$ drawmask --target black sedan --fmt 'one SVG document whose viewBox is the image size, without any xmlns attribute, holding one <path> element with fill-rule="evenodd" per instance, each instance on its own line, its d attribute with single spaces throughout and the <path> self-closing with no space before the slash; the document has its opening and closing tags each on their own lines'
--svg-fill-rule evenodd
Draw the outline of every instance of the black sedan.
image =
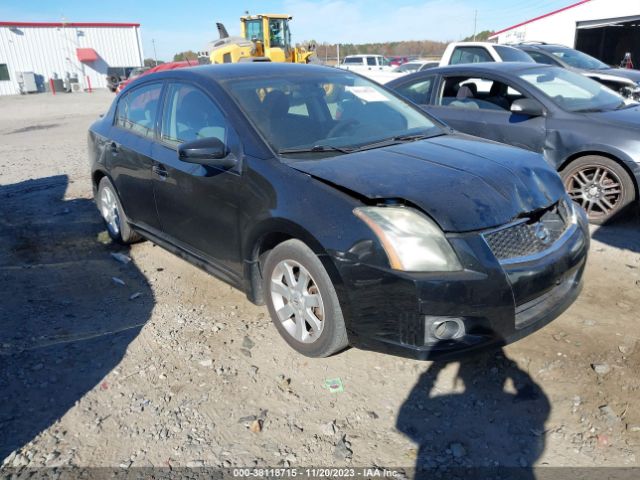
<svg viewBox="0 0 640 480">
<path fill-rule="evenodd" d="M 388 86 L 421 106 L 459 131 L 542 153 L 547 161 L 559 171 L 569 195 L 586 210 L 590 221 L 597 224 L 605 223 L 629 207 L 637 206 L 637 194 L 640 181 L 640 107 L 597 82 L 581 75 L 561 68 L 523 63 L 483 63 L 440 68 L 418 73 L 390 82 Z"/>
<path fill-rule="evenodd" d="M 346 71 L 308 65 L 240 64 L 197 67 L 140 77 L 117 97 L 108 113 L 90 128 L 89 143 L 92 178 L 97 205 L 114 240 L 130 243 L 144 236 L 244 291 L 253 303 L 266 304 L 277 329 L 292 348 L 308 356 L 327 356 L 349 345 L 419 358 L 431 358 L 515 340 L 547 324 L 571 304 L 579 293 L 589 242 L 585 217 L 570 201 L 557 174 L 536 154 L 454 133 L 415 106 L 365 78 Z"/>
</svg>

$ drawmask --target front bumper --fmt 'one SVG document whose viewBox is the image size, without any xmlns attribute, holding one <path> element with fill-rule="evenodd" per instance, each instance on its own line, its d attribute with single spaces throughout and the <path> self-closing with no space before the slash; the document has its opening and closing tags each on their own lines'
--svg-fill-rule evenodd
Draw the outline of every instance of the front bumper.
<svg viewBox="0 0 640 480">
<path fill-rule="evenodd" d="M 350 344 L 354 347 L 424 360 L 454 358 L 480 349 L 511 343 L 539 329 L 557 317 L 572 304 L 580 293 L 589 244 L 589 237 L 586 218 L 581 214 L 577 224 L 570 227 L 564 236 L 541 255 L 518 262 L 499 262 L 480 234 L 461 235 L 448 238 L 466 269 L 460 272 L 444 273 L 405 273 L 345 260 L 344 256 L 334 255 L 333 260 L 342 278 L 343 286 L 341 297 Z M 462 327 L 463 334 L 456 334 L 455 338 L 444 339 L 437 335 L 436 327 L 447 320 Z"/>
</svg>

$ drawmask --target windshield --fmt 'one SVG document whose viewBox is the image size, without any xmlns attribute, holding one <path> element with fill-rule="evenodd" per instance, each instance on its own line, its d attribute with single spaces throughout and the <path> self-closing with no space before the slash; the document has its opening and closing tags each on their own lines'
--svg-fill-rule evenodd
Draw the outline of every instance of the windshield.
<svg viewBox="0 0 640 480">
<path fill-rule="evenodd" d="M 534 61 L 530 55 L 523 51 L 512 47 L 500 46 L 495 46 L 494 48 L 504 62 L 532 62 Z"/>
<path fill-rule="evenodd" d="M 572 67 L 583 69 L 608 69 L 610 67 L 601 61 L 584 53 L 577 50 L 566 48 L 556 48 L 554 49 L 547 49 L 551 53 Z"/>
<path fill-rule="evenodd" d="M 571 112 L 590 111 L 603 111 L 616 109 L 626 104 L 623 97 L 599 83 L 587 77 L 561 68 L 551 67 L 522 71 L 517 75 L 522 79 L 546 95 L 561 108 Z"/>
<path fill-rule="evenodd" d="M 250 120 L 276 152 L 283 153 L 283 150 L 316 148 L 313 152 L 343 149 L 354 149 L 402 136 L 429 136 L 443 133 L 442 129 L 422 111 L 397 97 L 373 82 L 345 71 L 327 68 L 321 71 L 315 70 L 295 74 L 263 76 L 259 78 L 236 78 L 222 82 L 223 86 L 240 106 Z"/>
<path fill-rule="evenodd" d="M 281 19 L 269 19 L 270 46 L 273 47 L 287 48 L 290 43 L 289 37 L 288 24 L 287 20 Z"/>
</svg>

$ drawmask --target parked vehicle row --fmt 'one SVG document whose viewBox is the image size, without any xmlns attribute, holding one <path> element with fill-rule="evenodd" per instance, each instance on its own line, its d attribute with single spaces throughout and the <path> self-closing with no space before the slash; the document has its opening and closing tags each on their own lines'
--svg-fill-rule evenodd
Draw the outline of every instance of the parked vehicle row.
<svg viewBox="0 0 640 480">
<path fill-rule="evenodd" d="M 592 223 L 606 223 L 628 207 L 637 205 L 637 193 L 640 180 L 640 107 L 597 82 L 567 69 L 532 63 L 479 63 L 432 69 L 392 81 L 387 85 L 459 131 L 541 153 L 550 165 L 558 169 L 570 196 L 585 209 Z"/>
<path fill-rule="evenodd" d="M 198 63 L 197 61 L 193 61 L 185 60 L 186 61 L 169 62 L 160 64 L 156 66 L 151 68 L 147 68 L 138 72 L 134 75 L 133 71 L 129 78 L 124 81 L 120 82 L 117 87 L 116 92 L 117 93 L 121 92 L 129 84 L 140 76 L 174 69 L 185 68 L 197 65 Z"/>
<path fill-rule="evenodd" d="M 571 70 L 593 79 L 629 98 L 640 101 L 640 71 L 630 69 L 614 68 L 607 65 L 597 59 L 577 50 L 560 45 L 546 44 L 542 42 L 532 42 L 510 45 L 499 45 L 487 42 L 455 42 L 448 45 L 440 61 L 440 66 L 494 62 L 533 62 L 555 66 Z"/>
<path fill-rule="evenodd" d="M 91 127 L 88 138 L 95 199 L 112 238 L 123 243 L 148 238 L 244 291 L 252 302 L 266 304 L 276 327 L 287 343 L 306 356 L 327 356 L 349 345 L 418 358 L 435 358 L 511 342 L 540 328 L 565 310 L 579 294 L 589 243 L 586 214 L 569 199 L 558 173 L 538 154 L 455 132 L 411 102 L 372 81 L 348 71 L 320 66 L 246 63 L 187 68 L 140 76 L 117 97 L 108 113 Z M 430 81 L 440 86 L 441 70 Z"/>
<path fill-rule="evenodd" d="M 415 59 L 411 59 L 408 57 L 392 57 L 392 59 L 388 59 L 381 55 L 349 55 L 344 58 L 342 63 L 337 67 L 346 70 L 350 70 L 365 76 L 381 84 L 383 84 L 413 72 L 422 70 L 438 66 L 438 62 Z"/>
</svg>

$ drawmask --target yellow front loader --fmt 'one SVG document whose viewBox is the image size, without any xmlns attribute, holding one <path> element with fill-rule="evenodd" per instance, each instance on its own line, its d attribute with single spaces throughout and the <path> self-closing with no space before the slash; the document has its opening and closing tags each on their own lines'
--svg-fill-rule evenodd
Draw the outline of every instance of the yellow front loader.
<svg viewBox="0 0 640 480">
<path fill-rule="evenodd" d="M 212 64 L 229 63 L 248 61 L 262 61 L 300 63 L 309 63 L 310 59 L 314 52 L 314 46 L 310 45 L 308 48 L 292 47 L 289 26 L 292 17 L 284 14 L 260 14 L 241 16 L 241 37 L 230 37 L 225 27 L 220 23 L 216 24 L 221 38 L 210 45 L 210 60 Z"/>
</svg>

